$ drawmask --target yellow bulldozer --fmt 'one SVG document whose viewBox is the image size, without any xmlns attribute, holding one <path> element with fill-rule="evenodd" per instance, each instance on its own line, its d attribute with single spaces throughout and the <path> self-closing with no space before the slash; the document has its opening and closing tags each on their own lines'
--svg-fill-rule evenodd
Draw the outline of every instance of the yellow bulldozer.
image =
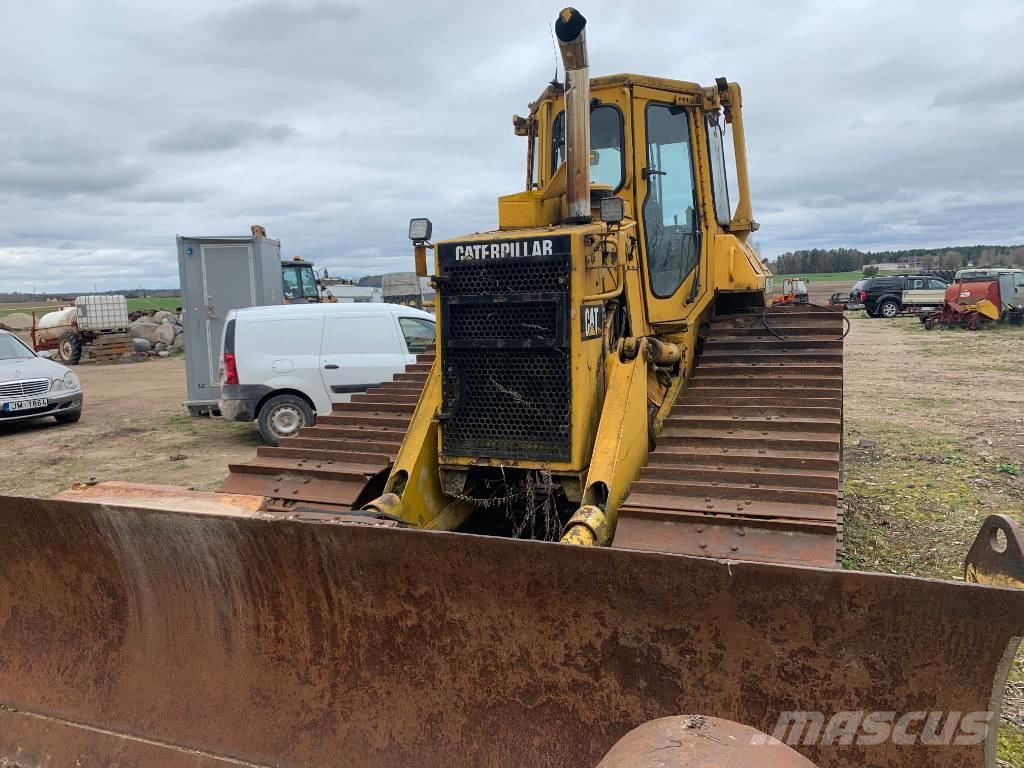
<svg viewBox="0 0 1024 768">
<path fill-rule="evenodd" d="M 301 434 L 234 466 L 219 493 L 111 482 L 74 488 L 51 500 L 3 498 L 0 511 L 0 764 L 22 766 L 262 767 L 267 766 L 819 766 L 823 768 L 941 768 L 994 766 L 1001 695 L 1024 629 L 1024 558 L 1019 528 L 1007 517 L 991 516 L 967 557 L 964 583 L 845 571 L 837 565 L 842 543 L 842 316 L 807 304 L 772 306 L 771 276 L 749 245 L 752 219 L 740 87 L 722 77 L 712 85 L 628 74 L 590 78 L 584 16 L 569 7 L 555 21 L 566 81 L 550 83 L 514 127 L 527 143 L 525 190 L 498 199 L 498 230 L 435 242 L 427 218 L 410 223 L 417 271 L 436 285 L 437 347 L 388 383 L 367 389 Z M 730 200 L 724 135 L 730 133 L 738 198 Z"/>
</svg>

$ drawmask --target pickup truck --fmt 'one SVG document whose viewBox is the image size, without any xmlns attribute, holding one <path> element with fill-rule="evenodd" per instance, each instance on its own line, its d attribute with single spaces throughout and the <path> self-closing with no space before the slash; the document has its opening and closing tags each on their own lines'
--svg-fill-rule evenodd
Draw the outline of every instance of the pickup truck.
<svg viewBox="0 0 1024 768">
<path fill-rule="evenodd" d="M 893 318 L 903 312 L 914 312 L 942 307 L 947 283 L 933 276 L 922 275 L 871 276 L 858 281 L 851 290 L 848 309 L 864 309 L 870 317 Z"/>
</svg>

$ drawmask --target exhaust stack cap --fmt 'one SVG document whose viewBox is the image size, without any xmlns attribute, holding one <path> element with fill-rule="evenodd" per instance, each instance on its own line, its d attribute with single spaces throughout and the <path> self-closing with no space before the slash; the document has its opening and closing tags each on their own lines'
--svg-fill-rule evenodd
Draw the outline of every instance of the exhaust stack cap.
<svg viewBox="0 0 1024 768">
<path fill-rule="evenodd" d="M 567 71 L 589 67 L 585 34 L 586 19 L 579 11 L 571 7 L 567 7 L 560 12 L 555 25 L 555 33 L 560 45 L 564 65 Z"/>
</svg>

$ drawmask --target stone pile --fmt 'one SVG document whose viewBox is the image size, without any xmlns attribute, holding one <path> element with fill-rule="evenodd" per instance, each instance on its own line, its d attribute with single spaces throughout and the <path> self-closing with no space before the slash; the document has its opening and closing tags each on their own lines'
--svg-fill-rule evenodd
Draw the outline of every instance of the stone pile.
<svg viewBox="0 0 1024 768">
<path fill-rule="evenodd" d="M 183 351 L 185 343 L 181 314 L 159 309 L 151 314 L 143 315 L 133 321 L 128 333 L 133 339 L 133 346 L 135 354 L 155 353 L 161 356 Z"/>
</svg>

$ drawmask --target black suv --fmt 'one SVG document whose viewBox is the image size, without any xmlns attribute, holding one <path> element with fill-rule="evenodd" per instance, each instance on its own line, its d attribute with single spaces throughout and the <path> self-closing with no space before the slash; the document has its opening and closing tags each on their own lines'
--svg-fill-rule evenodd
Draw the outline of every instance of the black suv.
<svg viewBox="0 0 1024 768">
<path fill-rule="evenodd" d="M 936 277 L 928 275 L 899 275 L 897 276 L 877 276 L 860 279 L 851 289 L 849 309 L 863 308 L 870 317 L 892 318 L 906 310 L 917 310 L 937 308 L 943 306 L 946 282 Z"/>
</svg>

